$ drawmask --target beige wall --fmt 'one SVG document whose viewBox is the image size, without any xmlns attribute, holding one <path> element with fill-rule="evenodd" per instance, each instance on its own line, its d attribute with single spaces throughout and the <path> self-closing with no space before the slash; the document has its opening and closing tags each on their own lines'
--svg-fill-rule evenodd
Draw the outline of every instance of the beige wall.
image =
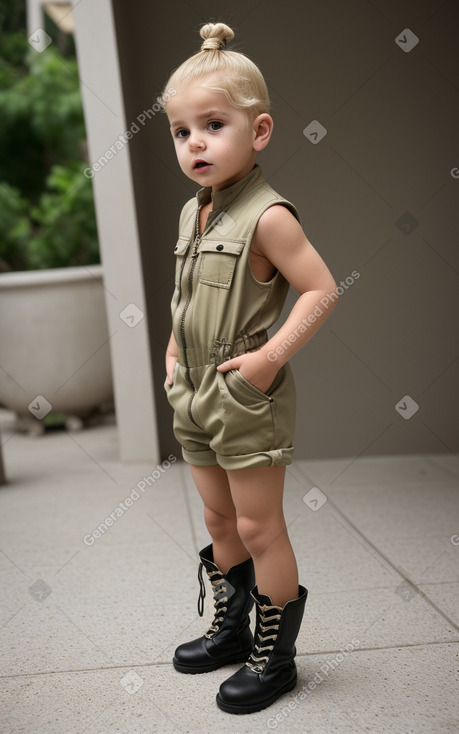
<svg viewBox="0 0 459 734">
<path fill-rule="evenodd" d="M 459 358 L 457 315 L 459 288 L 459 251 L 457 247 L 459 179 L 450 174 L 459 164 L 456 133 L 459 127 L 457 30 L 458 10 L 456 3 L 402 2 L 371 3 L 351 2 L 283 2 L 281 14 L 275 0 L 249 6 L 246 2 L 200 3 L 153 4 L 115 0 L 114 6 L 127 119 L 133 121 L 155 101 L 170 71 L 199 48 L 199 28 L 205 20 L 228 22 L 237 32 L 235 49 L 245 52 L 262 68 L 271 94 L 275 127 L 271 144 L 257 159 L 271 185 L 298 206 L 304 230 L 340 282 L 356 270 L 361 276 L 346 290 L 337 309 L 314 339 L 291 361 L 298 392 L 297 458 L 393 453 L 444 452 L 458 450 L 459 423 L 457 405 Z M 177 448 L 171 429 L 172 414 L 163 392 L 164 352 L 170 330 L 169 303 L 173 287 L 174 248 L 180 208 L 198 188 L 179 171 L 165 115 L 157 113 L 136 135 L 130 146 L 144 274 L 162 456 Z M 328 132 L 318 144 L 312 144 L 302 131 L 312 120 L 318 120 Z M 421 39 L 408 54 L 394 40 L 407 26 Z M 408 421 L 395 410 L 395 405 L 408 394 L 420 407 Z M 411 232 L 400 219 L 406 212 L 418 222 Z M 287 306 L 291 308 L 296 294 L 290 292 Z"/>
</svg>

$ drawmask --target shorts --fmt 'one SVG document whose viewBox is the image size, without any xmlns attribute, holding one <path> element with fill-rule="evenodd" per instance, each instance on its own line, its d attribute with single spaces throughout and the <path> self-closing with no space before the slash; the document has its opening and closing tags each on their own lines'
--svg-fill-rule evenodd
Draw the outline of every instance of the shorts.
<svg viewBox="0 0 459 734">
<path fill-rule="evenodd" d="M 173 428 L 175 437 L 181 445 L 184 460 L 191 464 L 202 466 L 220 465 L 223 469 L 239 469 L 266 466 L 280 466 L 290 464 L 293 460 L 293 439 L 296 415 L 296 393 L 293 375 L 289 364 L 285 363 L 279 370 L 273 382 L 266 392 L 261 391 L 242 376 L 237 368 L 223 373 L 217 371 L 215 363 L 190 368 L 190 377 L 196 392 L 186 379 L 186 368 L 177 362 L 172 386 L 168 385 L 166 377 L 164 385 L 169 403 L 174 409 Z"/>
</svg>

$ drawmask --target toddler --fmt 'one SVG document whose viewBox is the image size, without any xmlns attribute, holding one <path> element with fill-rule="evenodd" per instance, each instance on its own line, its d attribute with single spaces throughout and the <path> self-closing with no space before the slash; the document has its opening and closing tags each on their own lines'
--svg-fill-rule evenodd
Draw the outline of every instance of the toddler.
<svg viewBox="0 0 459 734">
<path fill-rule="evenodd" d="M 242 53 L 225 50 L 234 33 L 225 23 L 206 23 L 201 29 L 202 49 L 174 70 L 165 87 L 165 107 L 180 169 L 202 188 L 182 208 L 175 254 L 175 286 L 171 302 L 172 331 L 166 353 L 165 391 L 174 411 L 173 428 L 203 503 L 205 520 L 212 542 L 200 552 L 198 612 L 202 615 L 205 590 L 201 569 L 207 572 L 213 591 L 215 611 L 213 622 L 202 637 L 180 645 L 175 652 L 173 666 L 182 673 L 205 673 L 236 662 L 244 665 L 221 684 L 216 700 L 222 711 L 240 714 L 262 710 L 296 686 L 295 646 L 308 592 L 298 581 L 298 572 L 283 513 L 283 494 L 286 466 L 292 462 L 295 415 L 295 386 L 288 361 L 319 329 L 328 313 L 307 321 L 322 298 L 335 290 L 336 284 L 326 265 L 303 233 L 297 208 L 269 186 L 255 157 L 268 145 L 273 129 L 268 90 L 259 68 Z M 283 326 L 269 339 L 267 333 L 282 311 L 290 283 L 299 296 Z M 249 613 L 256 604 L 256 631 L 251 631 Z"/>
</svg>

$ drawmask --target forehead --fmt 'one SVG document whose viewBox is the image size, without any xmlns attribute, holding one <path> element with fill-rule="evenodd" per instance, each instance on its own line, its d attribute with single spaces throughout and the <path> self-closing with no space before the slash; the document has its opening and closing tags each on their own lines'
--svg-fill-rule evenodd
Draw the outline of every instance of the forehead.
<svg viewBox="0 0 459 734">
<path fill-rule="evenodd" d="M 227 116 L 235 113 L 235 108 L 230 105 L 224 93 L 208 89 L 202 86 L 204 80 L 198 80 L 181 85 L 177 88 L 176 93 L 168 102 L 166 108 L 167 115 L 171 125 L 182 123 L 187 119 L 204 116 L 208 113 L 220 113 Z M 213 82 L 206 80 L 206 85 Z M 218 87 L 218 82 L 214 82 Z"/>
</svg>

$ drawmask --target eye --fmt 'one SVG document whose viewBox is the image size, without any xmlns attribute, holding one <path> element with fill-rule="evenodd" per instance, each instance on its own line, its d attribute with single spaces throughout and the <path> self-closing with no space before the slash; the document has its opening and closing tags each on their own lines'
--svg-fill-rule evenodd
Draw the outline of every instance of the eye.
<svg viewBox="0 0 459 734">
<path fill-rule="evenodd" d="M 216 128 L 212 128 L 214 127 L 210 128 L 215 131 L 220 129 L 223 125 L 224 124 L 218 121 L 212 121 L 208 124 L 211 126 L 217 125 L 218 127 Z"/>
<path fill-rule="evenodd" d="M 175 137 L 180 138 L 185 137 L 180 134 L 183 133 L 188 134 L 188 131 L 184 129 L 180 129 L 176 131 L 175 136 Z"/>
</svg>

